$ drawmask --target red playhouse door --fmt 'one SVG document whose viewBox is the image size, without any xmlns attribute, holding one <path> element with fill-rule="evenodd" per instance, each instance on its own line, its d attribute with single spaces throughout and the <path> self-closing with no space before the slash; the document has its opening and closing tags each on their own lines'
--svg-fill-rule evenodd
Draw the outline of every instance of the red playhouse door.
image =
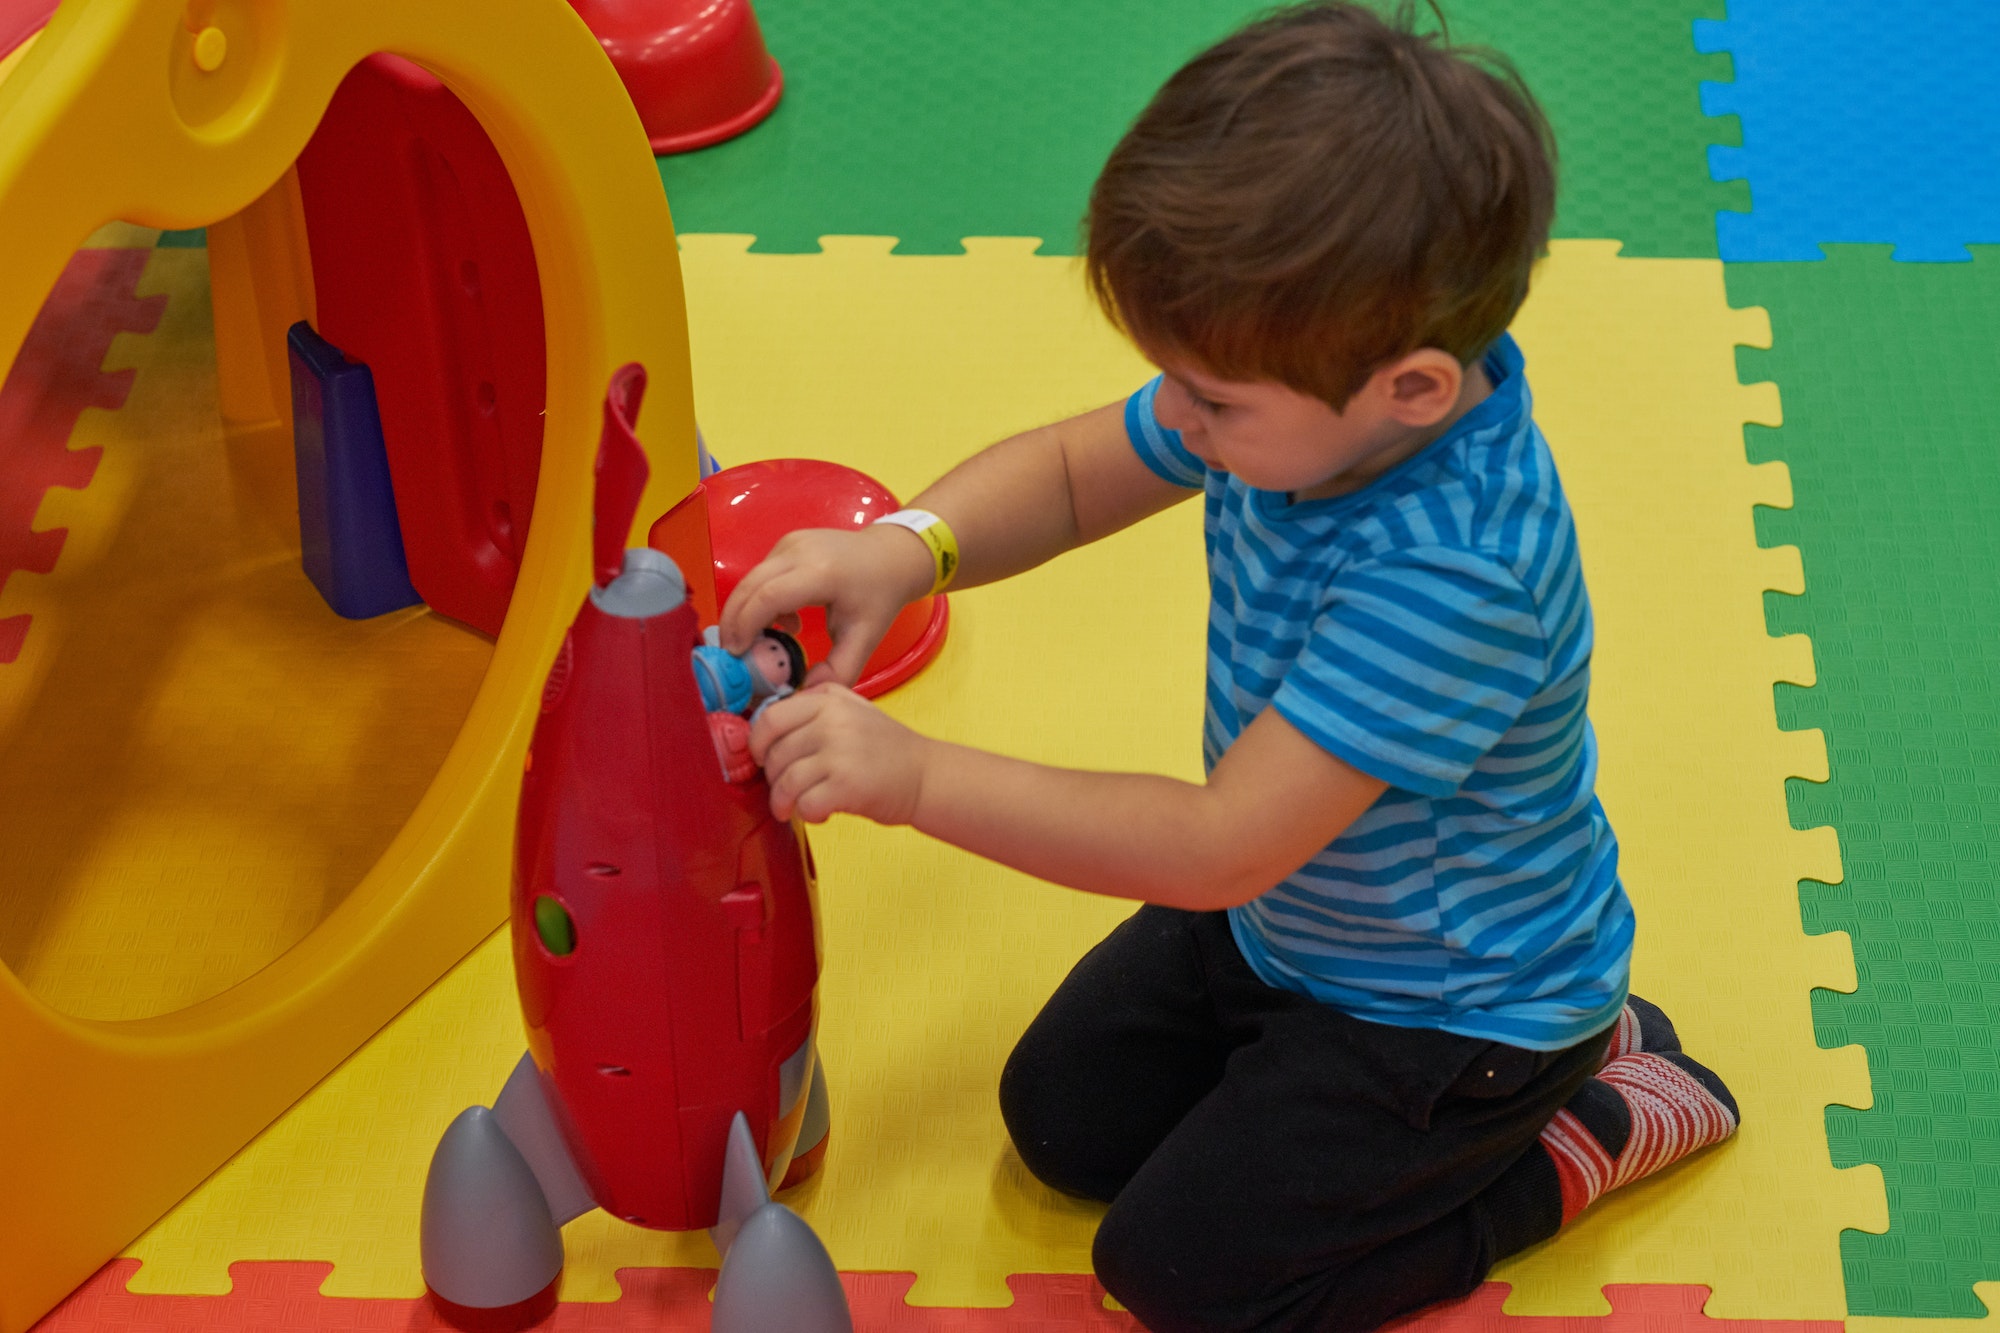
<svg viewBox="0 0 2000 1333">
<path fill-rule="evenodd" d="M 411 582 L 430 608 L 493 635 L 501 629 L 519 566 L 535 498 L 545 400 L 545 335 L 536 261 L 522 208 L 503 163 L 474 116 L 438 79 L 407 60 L 376 54 L 349 72 L 298 164 L 316 287 L 320 336 L 372 370 Z"/>
</svg>

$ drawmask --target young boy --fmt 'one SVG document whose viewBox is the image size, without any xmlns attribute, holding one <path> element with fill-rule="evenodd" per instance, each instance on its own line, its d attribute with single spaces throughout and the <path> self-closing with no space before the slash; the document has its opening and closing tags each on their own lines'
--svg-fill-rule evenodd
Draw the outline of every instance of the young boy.
<svg viewBox="0 0 2000 1333">
<path fill-rule="evenodd" d="M 1283 10 L 1225 40 L 1173 76 L 1117 147 L 1093 190 L 1087 224 L 1088 277 L 1107 312 L 1163 373 L 1127 400 L 988 448 L 933 485 L 896 524 L 789 536 L 741 585 L 722 616 L 723 643 L 739 650 L 778 615 L 824 604 L 836 644 L 803 693 L 769 707 L 752 735 L 779 817 L 852 813 L 917 829 L 1053 882 L 1146 903 L 1079 963 L 1020 1041 L 1001 1079 L 1001 1109 L 1024 1162 L 1054 1188 L 1110 1202 L 1093 1254 L 1105 1287 L 1154 1330 L 1360 1330 L 1475 1287 L 1495 1261 L 1553 1234 L 1599 1194 L 1735 1132 L 1737 1107 L 1717 1077 L 1682 1054 L 1664 1014 L 1626 993 L 1634 918 L 1617 876 L 1615 838 L 1594 795 L 1595 748 L 1585 710 L 1592 631 L 1572 520 L 1531 410 L 1521 354 L 1506 333 L 1550 229 L 1555 184 L 1547 125 L 1512 71 L 1346 3 Z M 1204 783 L 1048 768 L 918 737 L 846 690 L 899 607 L 952 576 L 964 587 L 1012 575 L 1198 493 L 1204 497 L 1210 580 Z"/>
</svg>

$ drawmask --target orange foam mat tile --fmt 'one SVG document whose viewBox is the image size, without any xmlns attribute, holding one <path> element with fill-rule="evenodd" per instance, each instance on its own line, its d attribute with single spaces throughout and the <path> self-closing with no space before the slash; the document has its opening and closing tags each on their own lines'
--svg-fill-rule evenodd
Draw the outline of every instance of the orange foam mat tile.
<svg viewBox="0 0 2000 1333">
<path fill-rule="evenodd" d="M 220 1295 L 161 1295 L 130 1292 L 126 1286 L 141 1265 L 134 1259 L 114 1260 L 34 1328 L 33 1333 L 319 1333 L 448 1333 L 454 1328 L 426 1298 L 358 1298 L 320 1295 L 332 1264 L 288 1261 L 247 1261 L 230 1265 L 231 1291 Z M 1018 1276 L 1007 1280 L 1014 1304 L 996 1309 L 911 1306 L 905 1299 L 916 1278 L 909 1273 L 844 1273 L 842 1277 L 857 1328 L 862 1333 L 1013 1333 L 1137 1333 L 1142 1328 L 1130 1314 L 1105 1307 L 1103 1289 L 1089 1276 L 1061 1274 Z M 710 1328 L 710 1294 L 716 1274 L 713 1268 L 623 1268 L 616 1273 L 622 1297 L 614 1301 L 562 1301 L 531 1327 L 539 1333 L 689 1333 Z"/>
<path fill-rule="evenodd" d="M 212 1296 L 152 1296 L 126 1290 L 139 1262 L 114 1260 L 34 1328 L 34 1333 L 238 1333 L 442 1333 L 453 1328 L 427 1300 L 330 1297 L 319 1294 L 331 1264 L 303 1262 L 243 1262 L 231 1265 L 231 1292 Z M 900 1273 L 847 1273 L 842 1276 L 857 1327 L 863 1333 L 985 1333 L 1004 1329 L 1024 1333 L 1134 1333 L 1142 1327 L 1129 1313 L 1106 1307 L 1102 1288 L 1091 1277 L 1067 1274 L 1016 1275 L 1007 1280 L 1013 1303 L 1001 1308 L 912 1307 L 905 1299 L 915 1277 Z M 1709 1319 L 1702 1311 L 1710 1293 L 1702 1286 L 1631 1284 L 1605 1288 L 1611 1313 L 1598 1316 L 1512 1316 L 1503 1312 L 1508 1286 L 1490 1282 L 1464 1301 L 1424 1312 L 1391 1326 L 1395 1333 L 1792 1333 L 1842 1333 L 1839 1321 Z M 707 1329 L 714 1270 L 701 1268 L 619 1269 L 622 1299 L 614 1302 L 561 1302 L 534 1327 L 540 1333 L 676 1333 Z"/>
</svg>

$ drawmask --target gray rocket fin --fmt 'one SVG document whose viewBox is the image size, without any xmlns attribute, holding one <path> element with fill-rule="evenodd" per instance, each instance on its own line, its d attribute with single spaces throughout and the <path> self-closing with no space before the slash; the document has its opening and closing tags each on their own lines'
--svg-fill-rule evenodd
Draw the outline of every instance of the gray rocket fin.
<svg viewBox="0 0 2000 1333">
<path fill-rule="evenodd" d="M 732 1120 L 727 1141 L 718 1222 L 709 1231 L 719 1253 L 726 1257 L 741 1226 L 770 1200 L 763 1165 L 745 1116 L 739 1111 Z"/>
<path fill-rule="evenodd" d="M 431 1162 L 425 1186 L 421 1218 L 421 1260 L 425 1281 L 438 1296 L 456 1305 L 478 1309 L 507 1307 L 530 1300 L 557 1278 L 564 1264 L 561 1236 L 534 1172 L 488 1108 L 475 1106 L 461 1113 L 444 1132 Z"/>
<path fill-rule="evenodd" d="M 574 1160 L 544 1094 L 538 1072 L 531 1055 L 525 1053 L 509 1077 L 493 1107 L 493 1115 L 535 1175 L 557 1227 L 597 1207 Z"/>
<path fill-rule="evenodd" d="M 833 1261 L 809 1225 L 782 1203 L 766 1203 L 740 1224 L 724 1259 L 715 1290 L 711 1333 L 852 1333 L 853 1326 L 848 1304 Z"/>
<path fill-rule="evenodd" d="M 830 1130 L 830 1108 L 823 1059 L 815 1059 L 803 1117 L 794 1152 L 794 1157 L 802 1156 L 820 1144 Z"/>
</svg>

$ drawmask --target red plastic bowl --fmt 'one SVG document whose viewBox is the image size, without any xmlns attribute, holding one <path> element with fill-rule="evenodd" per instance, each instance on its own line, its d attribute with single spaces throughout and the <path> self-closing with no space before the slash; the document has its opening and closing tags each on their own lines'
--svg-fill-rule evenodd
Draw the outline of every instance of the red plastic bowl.
<svg viewBox="0 0 2000 1333">
<path fill-rule="evenodd" d="M 767 50 L 749 0 L 569 0 L 600 41 L 631 96 L 656 154 L 676 153 L 706 147 L 747 131 L 769 115 L 782 94 L 782 74 Z"/>
<path fill-rule="evenodd" d="M 747 463 L 718 472 L 705 480 L 718 603 L 724 605 L 744 575 L 762 561 L 782 535 L 803 528 L 860 529 L 901 507 L 892 493 L 864 473 L 838 464 L 816 460 L 784 459 Z M 945 595 L 920 598 L 903 609 L 868 662 L 855 690 L 872 699 L 920 672 L 942 648 L 950 615 Z M 822 609 L 803 609 L 800 641 L 812 662 L 822 661 L 831 647 Z"/>
</svg>

